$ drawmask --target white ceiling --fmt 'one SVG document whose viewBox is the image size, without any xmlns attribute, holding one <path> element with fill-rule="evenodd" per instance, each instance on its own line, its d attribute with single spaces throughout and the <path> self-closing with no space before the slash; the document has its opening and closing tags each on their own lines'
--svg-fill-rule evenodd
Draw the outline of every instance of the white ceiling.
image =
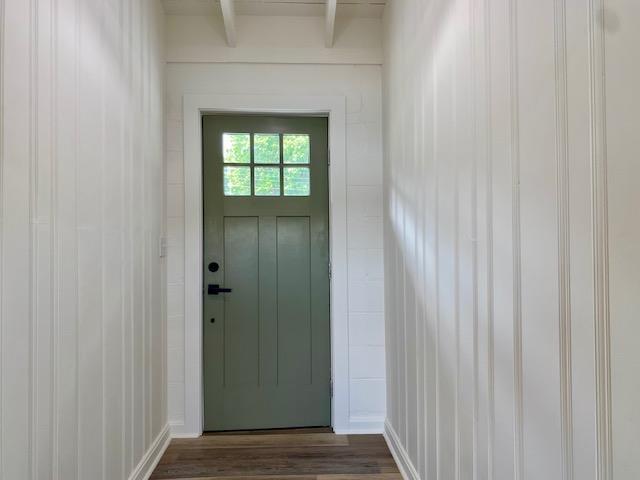
<svg viewBox="0 0 640 480">
<path fill-rule="evenodd" d="M 235 11 L 237 15 L 263 15 L 286 16 L 325 16 L 326 1 L 322 0 L 235 0 Z M 220 5 L 219 0 L 162 0 L 167 14 L 172 15 L 220 15 Z M 381 18 L 387 0 L 338 0 L 337 16 L 345 17 Z"/>
</svg>

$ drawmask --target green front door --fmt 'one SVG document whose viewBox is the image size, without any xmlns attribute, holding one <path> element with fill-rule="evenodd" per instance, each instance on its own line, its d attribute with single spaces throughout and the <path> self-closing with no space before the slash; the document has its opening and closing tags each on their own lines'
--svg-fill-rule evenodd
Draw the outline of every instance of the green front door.
<svg viewBox="0 0 640 480">
<path fill-rule="evenodd" d="M 283 117 L 239 115 L 204 115 L 203 119 L 204 277 L 203 303 L 205 431 L 281 428 L 330 425 L 329 236 L 328 209 L 328 146 L 327 119 L 315 117 Z"/>
</svg>

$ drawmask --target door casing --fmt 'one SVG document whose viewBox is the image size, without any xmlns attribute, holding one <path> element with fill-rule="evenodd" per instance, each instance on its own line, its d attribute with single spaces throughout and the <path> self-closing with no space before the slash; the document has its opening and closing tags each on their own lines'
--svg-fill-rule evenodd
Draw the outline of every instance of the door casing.
<svg viewBox="0 0 640 480">
<path fill-rule="evenodd" d="M 355 431 L 349 419 L 349 372 L 347 268 L 346 159 L 346 98 L 342 96 L 222 95 L 184 95 L 183 100 L 183 133 L 185 188 L 185 386 L 184 396 L 185 408 L 184 422 L 171 422 L 173 437 L 198 437 L 203 433 L 203 400 L 202 291 L 203 285 L 202 264 L 203 260 L 202 239 L 202 125 L 201 116 L 206 113 L 234 114 L 238 113 L 304 115 L 323 115 L 329 119 L 329 218 L 330 232 L 329 249 L 331 262 L 330 299 L 332 401 L 332 427 L 336 433 L 347 433 Z M 366 425 L 356 429 L 361 433 L 368 431 Z M 379 433 L 379 429 L 375 426 L 370 430 Z"/>
</svg>

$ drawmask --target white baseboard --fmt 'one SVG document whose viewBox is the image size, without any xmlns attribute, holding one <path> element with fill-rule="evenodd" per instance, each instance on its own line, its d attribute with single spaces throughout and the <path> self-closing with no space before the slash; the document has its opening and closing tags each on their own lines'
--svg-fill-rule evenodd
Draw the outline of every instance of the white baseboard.
<svg viewBox="0 0 640 480">
<path fill-rule="evenodd" d="M 129 477 L 129 480 L 148 480 L 167 448 L 171 439 L 169 423 L 167 424 L 156 438 L 136 467 Z"/>
<path fill-rule="evenodd" d="M 171 438 L 198 438 L 202 436 L 202 432 L 194 432 L 188 431 L 184 422 L 180 422 L 170 421 L 169 423 Z"/>
<path fill-rule="evenodd" d="M 360 434 L 382 434 L 384 431 L 384 418 L 375 416 L 351 416 L 347 424 L 333 426 L 334 433 L 342 435 L 349 434 L 353 435 Z"/>
<path fill-rule="evenodd" d="M 384 426 L 384 437 L 402 475 L 405 480 L 420 480 L 420 477 L 415 467 L 412 463 L 408 454 L 408 453 L 402 445 L 398 435 L 388 421 L 385 421 Z"/>
<path fill-rule="evenodd" d="M 352 416 L 346 424 L 337 425 L 333 426 L 333 430 L 337 434 L 343 435 L 350 434 L 354 435 L 359 434 L 384 434 L 384 417 L 372 416 Z M 169 422 L 171 438 L 198 438 L 202 436 L 202 432 L 189 432 L 183 422 Z"/>
</svg>

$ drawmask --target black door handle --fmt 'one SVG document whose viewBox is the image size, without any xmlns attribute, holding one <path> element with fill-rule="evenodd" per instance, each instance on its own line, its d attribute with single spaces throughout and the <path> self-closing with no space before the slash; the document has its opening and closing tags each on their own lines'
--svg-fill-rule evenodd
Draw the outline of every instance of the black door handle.
<svg viewBox="0 0 640 480">
<path fill-rule="evenodd" d="M 221 287 L 217 284 L 209 284 L 208 287 L 208 292 L 207 290 L 208 295 L 217 295 L 220 293 L 228 293 L 232 292 L 232 289 L 228 288 Z"/>
</svg>

